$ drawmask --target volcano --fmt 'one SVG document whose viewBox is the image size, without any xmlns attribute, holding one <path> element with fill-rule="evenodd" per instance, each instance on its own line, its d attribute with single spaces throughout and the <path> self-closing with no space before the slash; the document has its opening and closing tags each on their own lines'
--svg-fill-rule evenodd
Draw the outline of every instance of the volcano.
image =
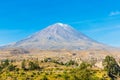
<svg viewBox="0 0 120 80">
<path fill-rule="evenodd" d="M 76 30 L 71 26 L 67 24 L 60 23 L 56 23 L 52 25 L 51 25 L 40 31 L 39 31 L 32 35 L 24 39 L 14 43 L 14 44 L 9 45 L 6 47 L 18 48 L 33 49 L 48 50 L 80 50 L 95 49 L 102 49 L 106 48 L 106 45 L 103 44 L 96 41 L 92 39 L 80 32 Z"/>
</svg>

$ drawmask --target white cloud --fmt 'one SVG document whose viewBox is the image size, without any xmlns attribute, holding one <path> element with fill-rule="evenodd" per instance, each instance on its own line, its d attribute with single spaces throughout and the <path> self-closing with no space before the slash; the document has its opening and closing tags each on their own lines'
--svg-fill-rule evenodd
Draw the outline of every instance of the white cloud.
<svg viewBox="0 0 120 80">
<path fill-rule="evenodd" d="M 114 11 L 110 13 L 109 16 L 111 16 L 120 15 L 120 11 Z"/>
</svg>

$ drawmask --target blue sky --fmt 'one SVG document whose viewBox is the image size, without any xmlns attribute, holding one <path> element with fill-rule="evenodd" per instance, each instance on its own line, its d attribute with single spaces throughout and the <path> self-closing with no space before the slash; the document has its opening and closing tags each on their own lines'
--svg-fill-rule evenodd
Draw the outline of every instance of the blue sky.
<svg viewBox="0 0 120 80">
<path fill-rule="evenodd" d="M 100 42 L 114 46 L 119 47 L 120 47 L 120 5 L 120 0 L 0 0 L 0 45 L 2 45 L 17 41 L 18 41 L 34 33 L 35 32 L 40 30 L 48 26 L 57 22 L 60 22 L 69 24 L 78 30 L 90 37 Z"/>
</svg>

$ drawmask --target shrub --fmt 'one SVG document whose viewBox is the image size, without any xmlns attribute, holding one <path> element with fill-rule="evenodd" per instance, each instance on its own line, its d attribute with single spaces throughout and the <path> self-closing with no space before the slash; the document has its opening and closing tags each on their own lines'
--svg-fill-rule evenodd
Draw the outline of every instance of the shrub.
<svg viewBox="0 0 120 80">
<path fill-rule="evenodd" d="M 21 64 L 21 67 L 24 71 L 26 69 L 25 60 L 23 60 Z"/>
<path fill-rule="evenodd" d="M 10 64 L 7 69 L 10 71 L 14 71 L 15 70 L 15 66 L 12 64 Z"/>
<path fill-rule="evenodd" d="M 29 70 L 36 70 L 40 69 L 39 64 L 38 64 L 34 62 L 31 62 L 30 60 L 29 65 Z"/>
<path fill-rule="evenodd" d="M 40 80 L 48 80 L 48 78 L 44 75 L 42 79 Z"/>
</svg>

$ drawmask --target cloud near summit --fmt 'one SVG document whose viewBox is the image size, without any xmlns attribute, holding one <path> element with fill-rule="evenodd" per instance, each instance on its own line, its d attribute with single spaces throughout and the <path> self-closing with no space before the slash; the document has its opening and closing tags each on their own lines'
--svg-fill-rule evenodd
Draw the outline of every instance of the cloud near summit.
<svg viewBox="0 0 120 80">
<path fill-rule="evenodd" d="M 109 16 L 111 16 L 120 15 L 120 11 L 114 11 L 110 12 Z"/>
</svg>

